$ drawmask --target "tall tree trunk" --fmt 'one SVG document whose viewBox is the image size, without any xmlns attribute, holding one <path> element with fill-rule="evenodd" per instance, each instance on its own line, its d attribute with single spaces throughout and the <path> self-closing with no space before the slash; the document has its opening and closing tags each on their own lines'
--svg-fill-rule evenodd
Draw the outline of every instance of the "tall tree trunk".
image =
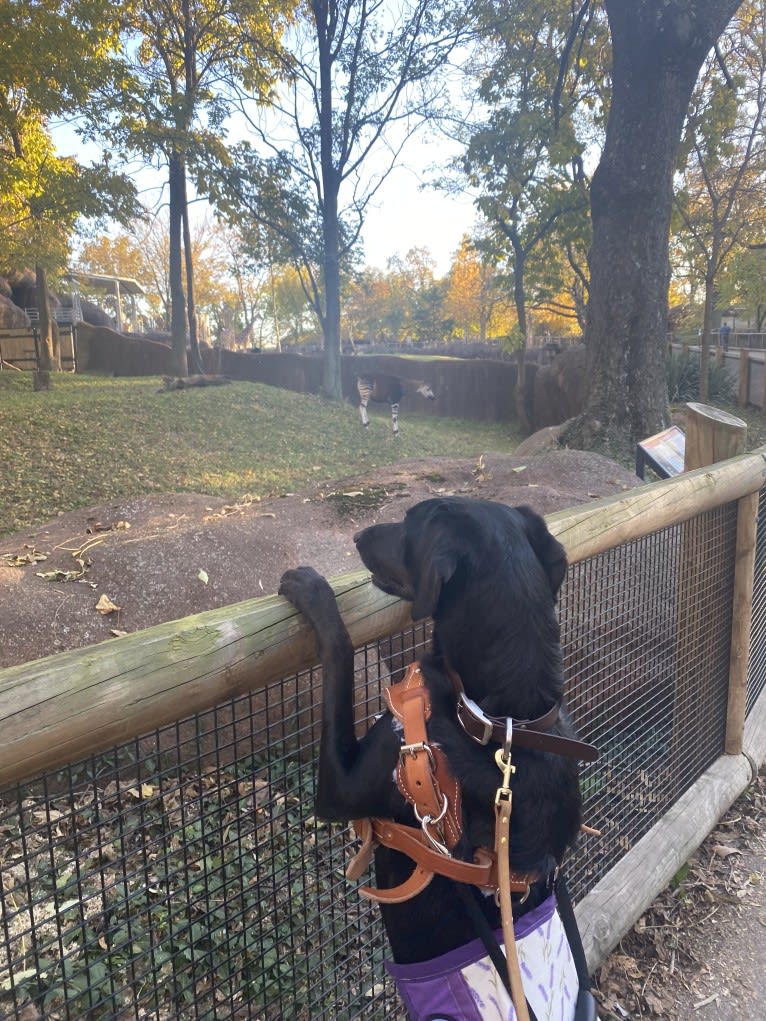
<svg viewBox="0 0 766 1021">
<path fill-rule="evenodd" d="M 324 360 L 322 389 L 325 396 L 335 400 L 342 400 L 341 355 L 340 329 L 341 325 L 338 199 L 339 186 L 338 173 L 334 163 L 333 140 L 332 40 L 330 36 L 329 4 L 315 1 L 312 5 L 317 31 L 320 79 L 320 108 L 319 115 L 322 193 L 323 253 L 323 277 L 325 306 L 323 322 Z"/>
<path fill-rule="evenodd" d="M 709 259 L 705 280 L 702 336 L 700 342 L 699 391 L 699 401 L 706 402 L 709 398 L 709 379 L 710 351 L 715 299 L 715 271 L 711 268 L 715 265 L 712 254 Z"/>
<path fill-rule="evenodd" d="M 183 206 L 182 215 L 183 237 L 186 283 L 186 303 L 189 337 L 189 372 L 194 373 L 204 373 L 205 369 L 201 356 L 199 347 L 198 324 L 196 310 L 194 280 L 194 272 L 186 179 L 185 165 L 182 161 L 181 170 L 183 182 Z"/>
<path fill-rule="evenodd" d="M 55 324 L 51 312 L 46 269 L 38 263 L 35 268 L 35 298 L 38 314 L 39 352 L 40 363 L 38 367 L 41 372 L 61 371 L 60 352 L 56 343 L 57 337 L 57 331 L 54 336 Z"/>
<path fill-rule="evenodd" d="M 528 324 L 527 320 L 525 294 L 525 274 L 526 252 L 516 236 L 511 238 L 514 250 L 514 301 L 521 338 L 521 345 L 518 358 L 518 370 L 516 388 L 516 416 L 523 430 L 527 430 L 530 426 L 529 418 L 527 414 L 526 389 L 526 360 Z"/>
<path fill-rule="evenodd" d="M 182 272 L 182 226 L 184 202 L 184 180 L 183 161 L 180 153 L 172 152 L 169 161 L 169 273 L 171 342 L 173 355 L 172 360 L 173 372 L 179 376 L 187 375 L 186 332 L 186 311 Z"/>
<path fill-rule="evenodd" d="M 590 260 L 591 280 L 586 336 L 591 387 L 585 414 L 567 440 L 587 444 L 603 434 L 627 434 L 633 443 L 661 429 L 667 418 L 667 400 L 665 373 L 669 271 L 668 244 L 672 197 L 672 179 L 684 119 L 701 63 L 739 4 L 739 0 L 680 0 L 671 4 L 661 0 L 606 0 L 613 50 L 612 97 L 603 155 L 590 186 L 593 236 Z"/>
<path fill-rule="evenodd" d="M 324 199 L 323 225 L 324 243 L 324 285 L 325 291 L 324 352 L 323 392 L 326 397 L 336 400 L 342 399 L 341 357 L 341 342 L 340 338 L 341 324 L 339 236 L 337 191 L 328 196 L 326 189 Z"/>
</svg>

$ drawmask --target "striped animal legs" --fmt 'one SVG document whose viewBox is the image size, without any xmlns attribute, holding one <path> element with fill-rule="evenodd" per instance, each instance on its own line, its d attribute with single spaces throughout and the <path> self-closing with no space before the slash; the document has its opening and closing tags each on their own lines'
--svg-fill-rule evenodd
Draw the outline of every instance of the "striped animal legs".
<svg viewBox="0 0 766 1021">
<path fill-rule="evenodd" d="M 399 403 L 391 403 L 392 424 L 393 434 L 397 437 L 399 433 L 398 420 Z"/>
</svg>

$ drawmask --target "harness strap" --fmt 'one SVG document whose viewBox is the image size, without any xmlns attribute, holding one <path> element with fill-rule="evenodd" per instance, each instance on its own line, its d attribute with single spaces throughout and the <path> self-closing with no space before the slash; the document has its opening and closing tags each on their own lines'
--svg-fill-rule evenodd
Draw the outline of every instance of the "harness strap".
<svg viewBox="0 0 766 1021">
<path fill-rule="evenodd" d="M 472 863 L 445 856 L 432 848 L 422 831 L 383 818 L 353 820 L 353 826 L 362 843 L 362 847 L 349 864 L 345 875 L 352 880 L 357 879 L 366 869 L 370 861 L 375 845 L 379 844 L 400 852 L 412 859 L 419 868 L 429 873 L 428 881 L 437 873 L 458 882 L 469 884 L 494 892 L 498 886 L 498 868 L 495 856 L 485 848 L 478 848 Z M 522 873 L 511 869 L 509 864 L 509 889 L 511 893 L 527 893 L 530 885 L 540 879 L 540 873 Z M 397 903 L 407 898 L 399 895 L 406 884 L 390 889 L 361 888 L 360 893 L 368 899 Z M 424 880 L 421 890 L 428 884 Z"/>
<path fill-rule="evenodd" d="M 452 774 L 446 757 L 439 747 L 429 742 L 426 725 L 431 713 L 430 697 L 419 664 L 415 662 L 408 666 L 404 679 L 399 683 L 384 690 L 386 701 L 393 716 L 403 724 L 404 738 L 396 771 L 396 783 L 405 799 L 413 806 L 417 818 L 434 847 L 443 854 L 448 854 L 457 844 L 462 834 L 462 813 L 460 785 Z"/>
</svg>

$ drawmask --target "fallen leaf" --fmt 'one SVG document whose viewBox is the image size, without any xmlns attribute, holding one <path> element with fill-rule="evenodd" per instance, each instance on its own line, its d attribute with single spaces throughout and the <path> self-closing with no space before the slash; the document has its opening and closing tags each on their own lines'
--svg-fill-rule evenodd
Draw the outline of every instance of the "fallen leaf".
<svg viewBox="0 0 766 1021">
<path fill-rule="evenodd" d="M 109 630 L 111 634 L 116 637 L 121 637 L 126 636 L 129 632 L 114 628 Z"/>
<path fill-rule="evenodd" d="M 200 569 L 197 575 L 198 579 L 204 584 L 207 585 L 209 580 L 208 574 L 204 569 Z"/>
<path fill-rule="evenodd" d="M 712 848 L 713 853 L 717 856 L 722 858 L 726 858 L 733 854 L 741 854 L 742 852 L 737 848 L 732 846 L 719 844 L 715 844 Z"/>
<path fill-rule="evenodd" d="M 132 787 L 128 789 L 127 793 L 134 798 L 138 800 L 144 798 L 151 797 L 154 793 L 154 787 L 149 784 L 141 784 L 140 787 Z"/>
<path fill-rule="evenodd" d="M 47 555 L 33 548 L 26 547 L 30 551 L 20 555 L 9 554 L 4 554 L 2 559 L 6 561 L 9 566 L 17 566 L 21 567 L 36 563 L 47 559 Z"/>
<path fill-rule="evenodd" d="M 72 570 L 66 571 L 59 569 L 47 572 L 36 572 L 36 576 L 48 581 L 73 581 L 82 577 L 83 571 L 76 571 Z"/>
<path fill-rule="evenodd" d="M 112 602 L 112 601 L 106 594 L 102 594 L 94 608 L 103 615 L 107 615 L 120 610 L 121 608 Z"/>
<path fill-rule="evenodd" d="M 520 473 L 528 469 L 526 465 L 521 465 L 523 466 L 518 466 L 513 468 L 512 471 L 515 473 Z"/>
</svg>

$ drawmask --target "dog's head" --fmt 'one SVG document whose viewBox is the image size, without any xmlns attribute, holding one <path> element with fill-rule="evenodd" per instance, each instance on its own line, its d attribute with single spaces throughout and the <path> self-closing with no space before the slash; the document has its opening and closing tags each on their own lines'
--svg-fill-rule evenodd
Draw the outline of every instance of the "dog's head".
<svg viewBox="0 0 766 1021">
<path fill-rule="evenodd" d="M 412 602 L 412 618 L 418 620 L 434 615 L 451 587 L 458 588 L 464 593 L 473 580 L 499 578 L 509 573 L 502 568 L 513 564 L 516 586 L 548 584 L 552 604 L 566 573 L 566 554 L 560 543 L 550 534 L 543 519 L 528 507 L 510 507 L 499 503 L 455 497 L 424 500 L 409 510 L 403 522 L 370 526 L 354 536 L 360 557 L 372 574 L 373 583 L 382 590 Z"/>
</svg>

